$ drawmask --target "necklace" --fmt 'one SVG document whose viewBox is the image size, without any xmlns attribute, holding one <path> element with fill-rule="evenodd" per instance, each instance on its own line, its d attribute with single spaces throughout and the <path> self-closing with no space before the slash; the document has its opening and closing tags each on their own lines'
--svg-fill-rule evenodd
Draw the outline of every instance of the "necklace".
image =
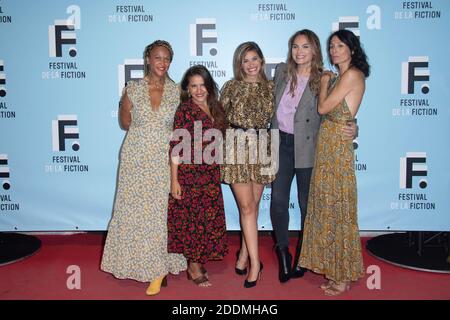
<svg viewBox="0 0 450 320">
<path fill-rule="evenodd" d="M 147 83 L 151 86 L 153 86 L 157 89 L 161 89 L 163 87 L 164 83 L 164 81 L 156 81 L 149 78 L 147 78 L 145 79 Z"/>
</svg>

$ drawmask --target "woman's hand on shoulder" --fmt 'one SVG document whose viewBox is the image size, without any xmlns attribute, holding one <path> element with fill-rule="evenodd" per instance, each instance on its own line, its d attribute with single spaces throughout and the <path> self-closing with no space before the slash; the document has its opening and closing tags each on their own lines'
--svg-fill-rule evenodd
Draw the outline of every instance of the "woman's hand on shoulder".
<svg viewBox="0 0 450 320">
<path fill-rule="evenodd" d="M 334 79 L 336 76 L 333 72 L 329 70 L 324 70 L 321 77 L 321 83 L 324 84 L 328 84 L 330 80 Z"/>
</svg>

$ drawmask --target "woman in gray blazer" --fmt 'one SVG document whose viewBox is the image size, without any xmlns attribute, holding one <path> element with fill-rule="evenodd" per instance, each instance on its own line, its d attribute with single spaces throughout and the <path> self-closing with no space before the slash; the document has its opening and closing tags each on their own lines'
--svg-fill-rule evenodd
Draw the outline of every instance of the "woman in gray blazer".
<svg viewBox="0 0 450 320">
<path fill-rule="evenodd" d="M 302 238 L 301 232 L 298 240 L 293 265 L 291 255 L 289 251 L 289 201 L 292 182 L 294 175 L 296 176 L 298 201 L 301 214 L 301 230 L 303 230 L 306 215 L 310 181 L 314 160 L 317 133 L 319 128 L 321 119 L 317 109 L 317 97 L 320 87 L 320 81 L 323 69 L 323 60 L 319 38 L 312 30 L 302 29 L 290 37 L 288 45 L 289 49 L 287 62 L 278 64 L 275 74 L 275 111 L 272 121 L 272 129 L 279 129 L 280 134 L 279 157 L 279 168 L 272 186 L 271 207 L 270 212 L 272 224 L 276 240 L 276 247 L 279 263 L 279 279 L 282 283 L 294 278 L 302 277 L 306 269 L 298 267 L 298 259 L 301 250 Z M 353 125 L 349 128 L 342 128 L 347 139 L 353 139 L 357 128 Z"/>
</svg>

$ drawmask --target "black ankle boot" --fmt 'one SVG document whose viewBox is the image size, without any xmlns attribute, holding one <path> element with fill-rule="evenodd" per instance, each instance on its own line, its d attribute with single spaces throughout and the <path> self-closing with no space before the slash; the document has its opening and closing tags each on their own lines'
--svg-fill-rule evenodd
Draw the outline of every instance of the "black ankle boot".
<svg viewBox="0 0 450 320">
<path fill-rule="evenodd" d="M 296 249 L 296 253 L 292 269 L 291 278 L 302 278 L 307 270 L 306 268 L 300 267 L 298 263 L 299 261 L 301 250 L 301 239 L 300 242 L 297 246 Z"/>
<path fill-rule="evenodd" d="M 290 253 L 289 252 L 288 247 L 283 247 L 281 248 L 277 247 L 277 252 L 279 263 L 279 281 L 282 283 L 286 282 L 290 279 L 291 275 L 291 269 L 292 257 Z"/>
</svg>

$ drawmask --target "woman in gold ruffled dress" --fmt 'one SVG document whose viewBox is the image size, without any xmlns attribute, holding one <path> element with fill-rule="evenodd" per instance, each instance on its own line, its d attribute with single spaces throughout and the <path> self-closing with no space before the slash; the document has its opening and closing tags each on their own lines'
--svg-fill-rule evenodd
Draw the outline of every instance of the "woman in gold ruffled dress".
<svg viewBox="0 0 450 320">
<path fill-rule="evenodd" d="M 260 136 L 266 133 L 274 111 L 273 82 L 267 80 L 264 70 L 264 57 L 258 45 L 253 42 L 245 42 L 238 46 L 234 55 L 234 79 L 225 83 L 221 91 L 220 99 L 225 110 L 230 127 L 227 131 L 227 137 L 225 155 L 225 163 L 221 169 L 222 181 L 230 185 L 236 199 L 240 214 L 240 221 L 243 234 L 241 248 L 237 255 L 236 274 L 245 275 L 249 266 L 248 274 L 243 287 L 250 288 L 255 286 L 260 275 L 263 266 L 260 260 L 258 250 L 258 228 L 257 221 L 259 204 L 264 186 L 272 182 L 275 174 L 270 173 L 270 165 L 275 163 L 265 163 L 258 153 Z M 228 133 L 236 134 L 235 138 L 229 139 Z M 270 150 L 270 143 L 266 146 Z"/>
</svg>

